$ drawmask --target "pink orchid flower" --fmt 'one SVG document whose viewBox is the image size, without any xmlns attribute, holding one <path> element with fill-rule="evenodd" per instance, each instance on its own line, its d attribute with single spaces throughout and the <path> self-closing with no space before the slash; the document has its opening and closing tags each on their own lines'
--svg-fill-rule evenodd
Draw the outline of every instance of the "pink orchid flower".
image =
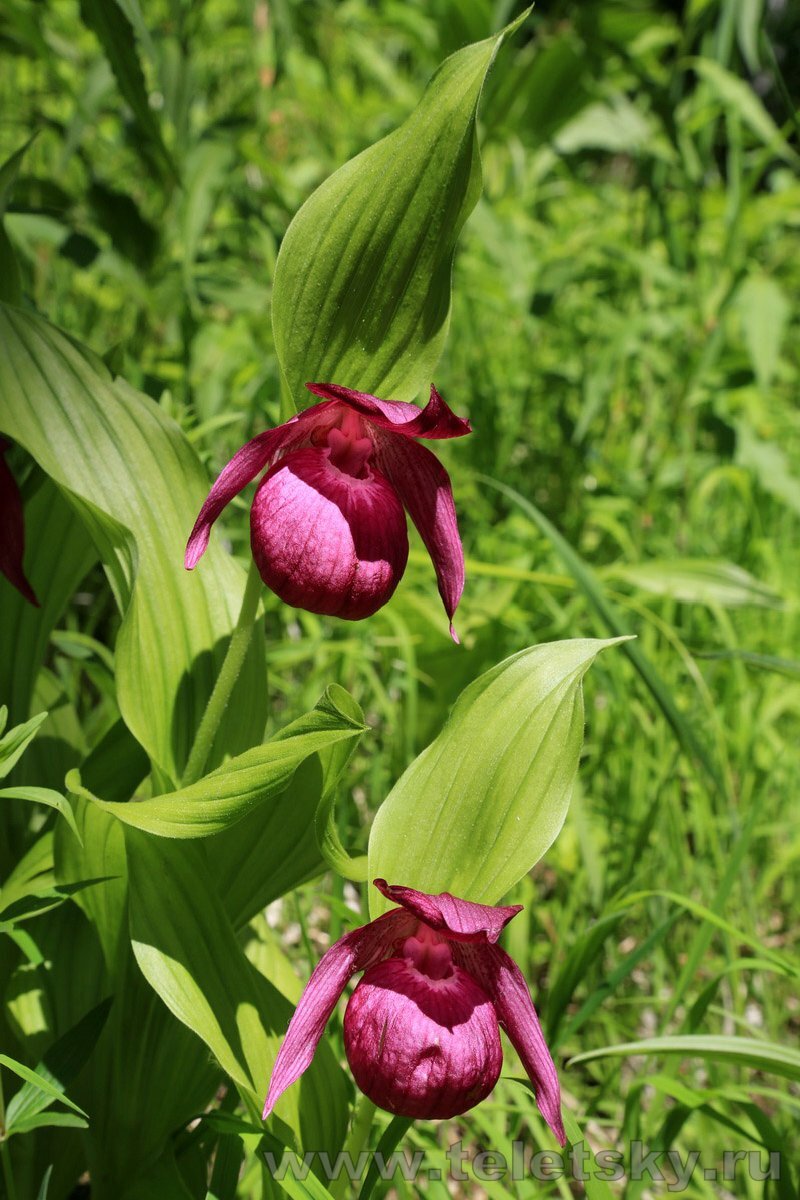
<svg viewBox="0 0 800 1200">
<path fill-rule="evenodd" d="M 359 1088 L 377 1105 L 397 1115 L 415 1118 L 446 1119 L 462 1114 L 487 1097 L 498 1080 L 503 1060 L 499 1027 L 504 1027 L 534 1087 L 539 1110 L 562 1146 L 565 1142 L 558 1077 L 525 981 L 517 965 L 497 943 L 504 926 L 521 910 L 521 906 L 488 906 L 459 899 L 446 892 L 435 896 L 375 879 L 377 889 L 400 906 L 342 937 L 323 955 L 299 1001 L 273 1069 L 263 1115 L 269 1116 L 282 1093 L 308 1068 L 329 1019 L 347 983 L 356 972 L 365 972 L 349 1000 L 344 1017 L 344 1042 L 347 1058 Z"/>
<path fill-rule="evenodd" d="M 451 622 L 464 585 L 464 561 L 449 476 L 435 456 L 415 440 L 460 437 L 472 431 L 468 421 L 455 416 L 432 385 L 429 404 L 423 409 L 408 403 L 383 400 L 333 384 L 311 382 L 305 386 L 322 400 L 273 430 L 258 435 L 239 450 L 222 471 L 204 503 L 188 541 L 184 566 L 192 570 L 207 547 L 211 526 L 231 499 L 267 467 L 251 507 L 251 548 L 262 579 L 285 603 L 314 612 L 354 620 L 372 615 L 390 599 L 405 570 L 408 554 L 406 508 L 432 558 L 452 637 L 458 641 Z"/>
<path fill-rule="evenodd" d="M 39 608 L 39 602 L 23 570 L 24 548 L 24 520 L 21 496 L 11 470 L 5 460 L 5 455 L 12 443 L 0 436 L 0 571 L 28 602 Z"/>
</svg>

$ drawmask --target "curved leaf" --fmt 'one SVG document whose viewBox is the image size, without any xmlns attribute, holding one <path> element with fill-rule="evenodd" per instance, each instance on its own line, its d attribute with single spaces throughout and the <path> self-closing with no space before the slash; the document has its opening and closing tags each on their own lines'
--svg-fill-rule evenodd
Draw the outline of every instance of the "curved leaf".
<svg viewBox="0 0 800 1200">
<path fill-rule="evenodd" d="M 648 1039 L 603 1047 L 577 1055 L 570 1060 L 570 1065 L 605 1057 L 672 1054 L 726 1062 L 778 1074 L 800 1082 L 800 1051 L 786 1045 L 737 1036 L 693 1035 L 677 1035 Z"/>
<path fill-rule="evenodd" d="M 207 490 L 207 480 L 198 459 L 176 424 L 153 402 L 118 379 L 113 383 L 101 365 L 42 319 L 6 306 L 0 306 L 0 429 L 25 446 L 79 513 L 106 567 L 117 602 L 125 616 L 116 645 L 118 696 L 123 719 L 154 761 L 171 780 L 179 776 L 224 654 L 226 640 L 238 616 L 245 574 L 219 546 L 211 546 L 201 569 L 189 576 L 182 567 L 186 534 Z M 266 683 L 261 649 L 253 645 L 216 744 L 238 751 L 261 739 L 266 715 Z M 247 696 L 247 704 L 236 704 L 236 695 Z"/>
<path fill-rule="evenodd" d="M 308 380 L 329 380 L 396 399 L 411 400 L 430 380 L 444 344 L 449 320 L 452 264 L 457 238 L 482 189 L 481 167 L 476 135 L 476 113 L 484 79 L 505 36 L 518 26 L 519 20 L 499 35 L 460 49 L 438 68 L 416 109 L 397 130 L 344 165 L 318 188 L 296 215 L 283 241 L 276 268 L 272 307 L 275 344 L 284 379 L 297 407 L 309 402 L 302 385 Z"/>
<path fill-rule="evenodd" d="M 582 678 L 598 653 L 619 640 L 576 639 L 537 646 L 517 653 L 474 681 L 459 697 L 442 732 L 407 769 L 377 813 L 369 843 L 369 875 L 431 892 L 446 890 L 479 902 L 495 904 L 538 860 L 556 837 L 565 819 L 583 741 Z M 374 916 L 387 906 L 372 888 L 371 907 Z"/>
<path fill-rule="evenodd" d="M 326 750 L 337 742 L 359 736 L 365 727 L 340 710 L 332 698 L 333 688 L 329 688 L 317 707 L 285 728 L 271 741 L 230 760 L 222 767 L 187 787 L 134 804 L 107 802 L 84 791 L 72 771 L 68 777 L 68 786 L 129 826 L 163 837 L 189 839 L 221 833 L 277 795 L 286 787 L 298 766 L 312 754 Z"/>
</svg>

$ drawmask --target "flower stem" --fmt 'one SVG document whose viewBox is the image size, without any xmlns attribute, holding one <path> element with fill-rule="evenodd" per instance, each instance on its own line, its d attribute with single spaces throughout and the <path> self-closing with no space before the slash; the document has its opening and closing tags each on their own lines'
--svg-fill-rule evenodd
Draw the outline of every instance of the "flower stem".
<svg viewBox="0 0 800 1200">
<path fill-rule="evenodd" d="M 358 1167 L 358 1160 L 371 1129 L 376 1106 L 366 1095 L 362 1096 L 354 1115 L 349 1135 L 344 1148 L 344 1155 L 348 1155 L 354 1167 Z M 352 1188 L 353 1197 L 359 1194 L 361 1180 L 351 1179 L 344 1167 L 336 1180 L 331 1181 L 329 1191 L 335 1200 L 345 1200 L 349 1183 Z"/>
<path fill-rule="evenodd" d="M 231 695 L 242 668 L 251 640 L 261 592 L 262 582 L 255 562 L 251 562 L 238 619 L 231 636 L 225 658 L 196 735 L 181 782 L 183 787 L 195 782 L 203 775 L 212 745 Z"/>
</svg>

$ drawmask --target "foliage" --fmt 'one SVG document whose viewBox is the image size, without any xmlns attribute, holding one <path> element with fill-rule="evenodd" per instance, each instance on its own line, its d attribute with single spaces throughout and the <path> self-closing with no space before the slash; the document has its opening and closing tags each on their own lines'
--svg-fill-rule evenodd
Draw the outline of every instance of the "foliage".
<svg viewBox="0 0 800 1200">
<path fill-rule="evenodd" d="M 546 0 L 501 39 L 521 7 L 497 0 L 207 0 L 65 0 L 32 6 L 9 0 L 0 14 L 0 422 L 25 503 L 26 570 L 43 606 L 35 610 L 0 577 L 0 1152 L 9 1197 L 79 1198 L 87 1171 L 93 1200 L 330 1196 L 321 1179 L 277 1183 L 262 1153 L 342 1150 L 354 1099 L 336 1021 L 313 1067 L 263 1127 L 258 1116 L 272 1060 L 301 987 L 323 948 L 369 915 L 367 869 L 397 882 L 526 905 L 504 939 L 528 977 L 561 1074 L 571 1144 L 699 1149 L 711 1168 L 728 1148 L 784 1152 L 781 1179 L 730 1183 L 737 1196 L 793 1197 L 798 1099 L 796 968 L 800 672 L 797 654 L 800 490 L 797 215 L 800 198 L 796 11 L 760 0 Z M 476 431 L 440 451 L 453 479 L 469 580 L 451 645 L 427 555 L 416 540 L 395 598 L 370 621 L 353 625 L 286 608 L 264 591 L 246 661 L 200 780 L 183 783 L 187 760 L 240 610 L 248 555 L 246 503 L 232 504 L 196 573 L 182 571 L 182 549 L 209 480 L 245 440 L 306 403 L 300 384 L 316 377 L 416 400 L 431 382 Z M 377 1117 L 370 1144 L 419 1150 L 447 1178 L 446 1148 L 459 1137 L 471 1152 L 554 1148 L 512 1056 L 492 1098 L 447 1126 Z M 569 1195 L 566 1181 L 481 1181 L 487 1195 Z M 396 1195 L 446 1196 L 443 1181 L 394 1178 Z M 385 1194 L 388 1184 L 368 1175 L 360 1194 Z M 719 1194 L 696 1172 L 689 1195 Z M 629 1180 L 618 1193 L 639 1200 L 647 1186 Z M 608 1196 L 608 1184 L 593 1178 L 586 1196 Z"/>
</svg>

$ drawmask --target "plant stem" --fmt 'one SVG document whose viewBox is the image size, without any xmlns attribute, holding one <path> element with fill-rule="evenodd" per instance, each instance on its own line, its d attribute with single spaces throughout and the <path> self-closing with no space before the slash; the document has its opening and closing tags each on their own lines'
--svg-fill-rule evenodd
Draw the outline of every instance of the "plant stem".
<svg viewBox="0 0 800 1200">
<path fill-rule="evenodd" d="M 358 1159 L 363 1149 L 371 1129 L 376 1106 L 367 1096 L 363 1094 L 354 1115 L 349 1135 L 344 1148 L 344 1155 L 348 1155 L 354 1167 L 358 1167 Z M 351 1184 L 353 1197 L 358 1196 L 361 1180 L 350 1178 L 344 1166 L 337 1179 L 331 1181 L 329 1191 L 335 1200 L 343 1200 L 347 1193 L 347 1185 Z M 345 1157 L 344 1162 L 349 1162 Z"/>
<path fill-rule="evenodd" d="M 197 781 L 203 774 L 212 745 L 231 695 L 242 668 L 251 639 L 258 608 L 262 584 L 255 562 L 251 562 L 237 624 L 232 633 L 226 655 L 196 735 L 181 782 L 183 787 Z"/>
</svg>

